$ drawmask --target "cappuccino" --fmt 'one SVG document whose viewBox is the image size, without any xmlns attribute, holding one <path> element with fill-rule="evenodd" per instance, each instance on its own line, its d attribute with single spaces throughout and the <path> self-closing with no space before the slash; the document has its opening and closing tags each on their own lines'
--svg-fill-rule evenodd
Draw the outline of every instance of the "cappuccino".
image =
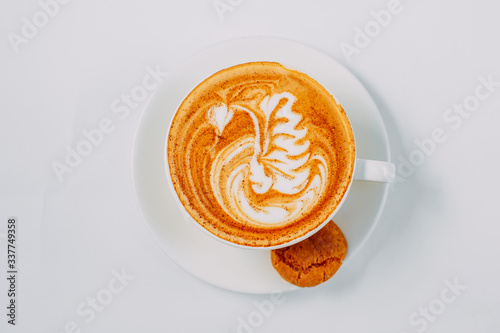
<svg viewBox="0 0 500 333">
<path fill-rule="evenodd" d="M 176 193 L 185 209 L 197 223 L 216 236 L 232 243 L 253 247 L 270 247 L 288 243 L 309 233 L 328 220 L 344 197 L 352 178 L 355 159 L 354 137 L 347 117 L 343 109 L 326 89 L 308 75 L 272 62 L 252 62 L 221 70 L 206 79 L 191 91 L 182 102 L 172 120 L 167 141 L 167 156 L 170 175 Z"/>
</svg>

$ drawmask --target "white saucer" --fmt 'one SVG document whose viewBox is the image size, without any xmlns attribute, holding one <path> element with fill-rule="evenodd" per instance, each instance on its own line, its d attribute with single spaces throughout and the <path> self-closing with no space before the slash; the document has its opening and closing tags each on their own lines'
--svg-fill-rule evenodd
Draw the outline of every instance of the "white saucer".
<svg viewBox="0 0 500 333">
<path fill-rule="evenodd" d="M 219 44 L 203 51 L 187 61 L 166 79 L 151 101 L 142 118 L 137 134 L 134 151 L 134 182 L 138 200 L 146 221 L 155 238 L 170 257 L 186 270 L 204 281 L 229 290 L 250 293 L 267 293 L 292 290 L 297 288 L 284 281 L 272 267 L 269 251 L 240 249 L 220 242 L 200 231 L 194 224 L 185 222 L 168 186 L 163 160 L 166 135 L 170 120 L 183 98 L 202 80 L 221 69 L 242 63 L 254 61 L 274 61 L 306 73 L 317 80 L 330 91 L 345 109 L 355 133 L 358 158 L 390 161 L 387 134 L 377 107 L 369 94 L 359 81 L 348 70 L 331 58 L 315 50 L 298 43 L 274 38 L 245 38 Z M 358 251 L 374 229 L 384 206 L 388 188 L 388 184 L 355 181 L 344 204 L 334 219 L 345 234 L 348 244 L 348 251 L 344 264 Z M 325 283 L 334 283 L 334 278 Z"/>
</svg>

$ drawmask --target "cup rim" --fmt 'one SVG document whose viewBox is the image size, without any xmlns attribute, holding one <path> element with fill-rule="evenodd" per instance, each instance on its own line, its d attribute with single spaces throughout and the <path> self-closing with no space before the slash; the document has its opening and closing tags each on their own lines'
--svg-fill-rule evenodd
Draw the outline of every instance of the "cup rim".
<svg viewBox="0 0 500 333">
<path fill-rule="evenodd" d="M 164 170 L 166 174 L 169 188 L 172 193 L 177 206 L 180 210 L 183 218 L 196 226 L 200 230 L 211 237 L 227 245 L 242 249 L 263 250 L 272 250 L 286 247 L 300 242 L 310 237 L 323 228 L 327 224 L 328 224 L 341 208 L 347 197 L 353 183 L 357 160 L 357 154 L 355 133 L 346 111 L 337 97 L 323 84 L 310 74 L 294 67 L 288 64 L 277 61 L 265 61 L 256 60 L 254 61 L 244 61 L 237 64 L 228 65 L 227 67 L 217 70 L 208 76 L 202 78 L 186 93 L 179 100 L 169 122 L 165 139 L 163 152 Z M 353 160 L 352 167 L 349 173 L 350 179 L 342 196 L 332 213 L 313 229 L 302 235 L 286 242 L 279 244 L 267 246 L 263 245 L 255 246 L 241 244 L 229 241 L 211 232 L 204 227 L 191 216 L 181 201 L 175 188 L 172 180 L 168 155 L 168 139 L 174 119 L 181 105 L 191 92 L 209 77 L 217 73 L 222 70 L 253 62 L 273 62 L 278 64 L 289 70 L 297 71 L 308 76 L 318 83 L 324 88 L 341 107 L 344 114 L 344 119 L 347 123 L 349 132 L 352 134 Z"/>
</svg>

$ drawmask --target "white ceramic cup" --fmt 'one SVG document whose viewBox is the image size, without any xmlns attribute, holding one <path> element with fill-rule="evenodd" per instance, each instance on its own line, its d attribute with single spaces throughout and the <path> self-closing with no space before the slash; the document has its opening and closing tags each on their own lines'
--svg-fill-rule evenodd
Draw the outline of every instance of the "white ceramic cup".
<svg viewBox="0 0 500 333">
<path fill-rule="evenodd" d="M 197 222 L 186 210 L 178 197 L 173 185 L 168 162 L 168 157 L 167 140 L 165 137 L 165 144 L 164 153 L 165 169 L 170 189 L 176 199 L 177 204 L 182 212 L 185 219 L 194 223 L 201 230 L 210 236 L 227 244 L 241 248 L 254 249 L 274 249 L 288 246 L 306 239 L 319 230 L 330 221 L 341 208 L 347 197 L 353 181 L 371 181 L 388 183 L 393 181 L 395 177 L 395 165 L 389 162 L 364 159 L 356 157 L 351 180 L 340 202 L 332 213 L 316 228 L 302 236 L 282 244 L 273 246 L 249 246 L 233 243 L 227 240 L 221 238 L 211 233 Z M 177 109 L 170 121 L 167 136 L 168 138 L 173 120 L 177 111 Z M 206 77 L 199 77 L 199 84 L 206 79 Z M 345 110 L 348 117 L 349 115 L 349 110 Z M 340 101 L 334 97 L 337 102 L 342 105 Z M 179 101 L 179 107 L 184 99 Z M 291 67 L 286 64 L 282 64 L 289 68 Z M 354 137 L 357 136 L 353 129 Z M 329 91 L 332 95 L 334 93 Z M 357 148 L 355 150 L 357 155 Z M 193 89 L 197 86 L 195 85 Z"/>
</svg>

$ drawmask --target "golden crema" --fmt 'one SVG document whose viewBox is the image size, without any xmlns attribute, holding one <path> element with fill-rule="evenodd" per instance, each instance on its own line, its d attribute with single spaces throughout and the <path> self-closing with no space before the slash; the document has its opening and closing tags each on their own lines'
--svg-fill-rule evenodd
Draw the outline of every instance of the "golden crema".
<svg viewBox="0 0 500 333">
<path fill-rule="evenodd" d="M 218 237 L 237 244 L 258 247 L 274 246 L 286 243 L 310 232 L 328 219 L 342 199 L 351 180 L 355 157 L 353 133 L 344 110 L 318 82 L 305 74 L 271 62 L 253 62 L 239 65 L 219 71 L 203 81 L 184 99 L 174 117 L 169 133 L 167 148 L 169 170 L 175 190 L 187 212 L 202 226 Z"/>
</svg>

